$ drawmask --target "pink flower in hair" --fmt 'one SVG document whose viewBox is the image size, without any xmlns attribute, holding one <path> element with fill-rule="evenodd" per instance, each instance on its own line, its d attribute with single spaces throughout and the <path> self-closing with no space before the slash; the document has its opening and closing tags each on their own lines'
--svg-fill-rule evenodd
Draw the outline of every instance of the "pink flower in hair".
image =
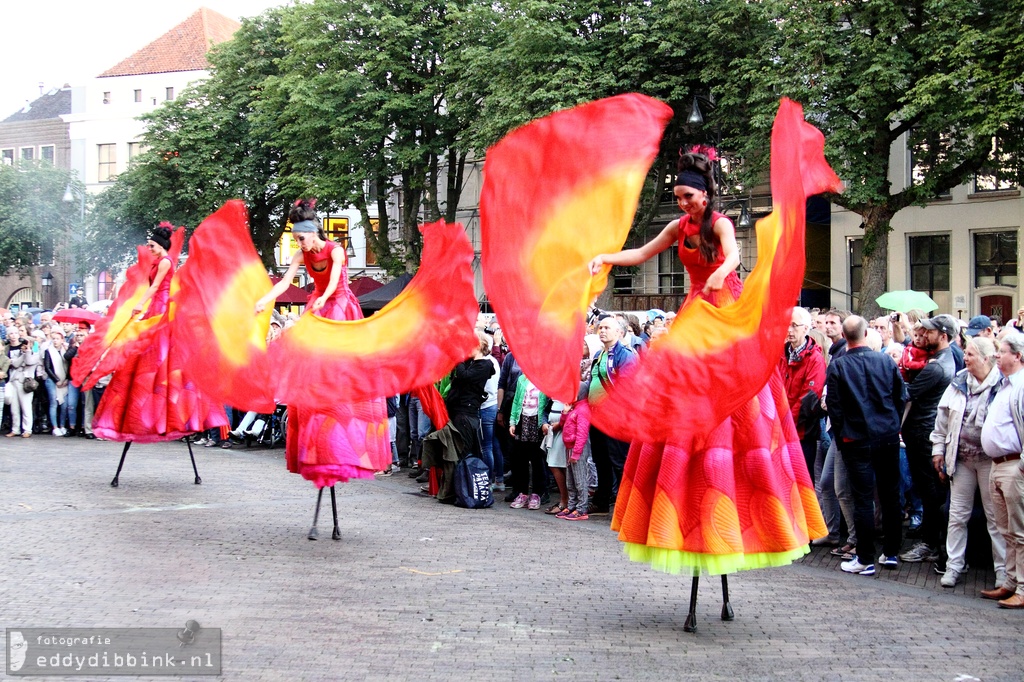
<svg viewBox="0 0 1024 682">
<path fill-rule="evenodd" d="M 714 147 L 706 145 L 694 145 L 689 151 L 689 153 L 696 153 L 705 155 L 711 163 L 719 158 L 716 150 Z"/>
</svg>

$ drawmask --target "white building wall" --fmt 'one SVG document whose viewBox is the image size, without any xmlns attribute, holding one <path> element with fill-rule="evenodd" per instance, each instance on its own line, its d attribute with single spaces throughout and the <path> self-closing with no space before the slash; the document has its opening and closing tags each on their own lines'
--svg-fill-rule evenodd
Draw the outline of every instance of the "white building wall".
<svg viewBox="0 0 1024 682">
<path fill-rule="evenodd" d="M 976 193 L 972 191 L 973 183 L 955 187 L 948 198 L 934 201 L 923 207 L 908 207 L 895 215 L 889 237 L 888 277 L 887 290 L 911 289 L 908 246 L 911 235 L 950 234 L 950 265 L 951 309 L 937 312 L 951 312 L 966 319 L 979 313 L 981 296 L 1002 292 L 1012 297 L 1014 310 L 1022 304 L 1021 288 L 991 287 L 975 288 L 974 283 L 974 258 L 973 235 L 978 232 L 1016 230 L 1018 242 L 1018 277 L 1021 260 L 1024 256 L 1024 230 L 1020 229 L 1024 221 L 1024 203 L 1018 190 Z M 832 205 L 831 276 L 832 294 L 832 304 L 839 308 L 851 308 L 850 297 L 843 293 L 850 291 L 850 271 L 849 240 L 863 237 L 860 215 Z M 905 170 L 905 177 L 909 177 L 909 157 L 895 148 L 890 171 Z M 897 183 L 894 176 L 893 189 L 897 192 L 905 182 Z M 958 309 L 958 299 L 967 305 Z"/>
<path fill-rule="evenodd" d="M 99 183 L 99 159 L 98 144 L 115 144 L 116 174 L 127 170 L 129 158 L 128 142 L 137 142 L 146 128 L 138 117 L 155 109 L 168 100 L 167 89 L 172 88 L 175 99 L 189 84 L 207 77 L 209 72 L 202 70 L 192 71 L 95 78 L 84 86 L 72 89 L 72 113 L 63 117 L 70 125 L 71 152 L 71 168 L 78 172 L 90 192 L 98 193 L 113 183 Z M 135 90 L 141 91 L 141 102 L 135 102 Z"/>
</svg>

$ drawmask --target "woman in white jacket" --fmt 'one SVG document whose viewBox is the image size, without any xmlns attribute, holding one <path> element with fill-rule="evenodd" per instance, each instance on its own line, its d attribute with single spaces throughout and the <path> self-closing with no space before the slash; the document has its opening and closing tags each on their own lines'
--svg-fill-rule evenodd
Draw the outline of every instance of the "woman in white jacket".
<svg viewBox="0 0 1024 682">
<path fill-rule="evenodd" d="M 29 339 L 18 339 L 18 346 L 13 343 L 9 352 L 10 360 L 9 378 L 5 390 L 5 402 L 10 405 L 12 418 L 12 429 L 7 437 L 22 436 L 27 439 L 32 435 L 33 419 L 33 392 L 26 392 L 24 388 L 24 379 L 35 377 L 40 363 L 38 354 L 32 352 L 32 345 Z"/>
<path fill-rule="evenodd" d="M 972 513 L 976 489 L 980 489 L 991 545 L 997 585 L 1003 585 L 1005 573 L 1005 541 L 995 525 L 989 488 L 990 459 L 982 450 L 980 438 L 991 392 L 998 386 L 1001 375 L 994 362 L 995 346 L 990 339 L 975 337 L 968 341 L 964 355 L 966 368 L 957 373 L 953 381 L 946 389 L 939 403 L 934 430 L 931 435 L 933 464 L 941 476 L 948 476 L 951 480 L 946 570 L 940 582 L 943 587 L 954 588 L 964 570 L 967 539 L 967 523 Z"/>
</svg>

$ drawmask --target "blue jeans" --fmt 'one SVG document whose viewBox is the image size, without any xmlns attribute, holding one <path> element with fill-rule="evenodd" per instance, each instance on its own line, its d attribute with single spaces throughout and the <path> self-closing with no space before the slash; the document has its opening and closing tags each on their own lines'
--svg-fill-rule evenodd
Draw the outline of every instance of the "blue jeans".
<svg viewBox="0 0 1024 682">
<path fill-rule="evenodd" d="M 899 436 L 894 434 L 890 437 L 869 442 L 852 442 L 843 444 L 841 458 L 845 464 L 854 503 L 854 522 L 856 529 L 858 558 L 861 564 L 868 565 L 875 563 L 875 516 L 874 504 L 876 487 L 881 505 L 884 538 L 883 553 L 891 558 L 897 556 L 902 540 L 902 525 L 903 515 L 899 503 Z"/>
<path fill-rule="evenodd" d="M 51 378 L 46 378 L 45 383 L 49 399 L 49 418 L 51 427 L 55 429 L 67 425 L 68 411 L 68 407 L 67 402 L 63 403 L 58 403 L 57 398 L 57 387 L 55 382 Z"/>
<path fill-rule="evenodd" d="M 77 413 L 80 397 L 81 389 L 70 382 L 68 388 L 68 392 L 66 401 L 67 411 L 67 425 L 72 429 L 77 426 Z"/>
<path fill-rule="evenodd" d="M 910 513 L 919 517 L 923 516 L 923 505 L 920 498 L 916 494 L 914 490 L 908 461 L 907 460 L 905 447 L 900 447 L 900 464 L 901 484 L 900 489 L 901 501 L 901 505 L 905 510 L 909 504 Z"/>
<path fill-rule="evenodd" d="M 490 407 L 480 409 L 480 417 L 483 436 L 482 443 L 482 458 L 489 468 L 491 481 L 496 481 L 499 476 L 503 476 L 504 468 L 503 455 L 499 441 L 495 436 L 495 424 L 498 408 L 496 404 Z"/>
<path fill-rule="evenodd" d="M 420 459 L 421 455 L 422 443 L 423 438 L 430 433 L 432 427 L 430 418 L 423 412 L 421 402 L 417 397 L 410 395 L 408 404 L 410 447 L 410 459 L 414 462 Z"/>
</svg>

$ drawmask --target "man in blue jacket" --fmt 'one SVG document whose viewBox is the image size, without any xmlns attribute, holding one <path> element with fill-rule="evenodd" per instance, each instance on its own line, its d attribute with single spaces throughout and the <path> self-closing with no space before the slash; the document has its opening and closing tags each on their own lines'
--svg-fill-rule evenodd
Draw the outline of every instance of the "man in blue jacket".
<svg viewBox="0 0 1024 682">
<path fill-rule="evenodd" d="M 857 556 L 841 565 L 842 571 L 864 575 L 875 575 L 874 544 L 874 494 L 876 483 L 882 509 L 883 552 L 877 561 L 887 568 L 895 568 L 898 564 L 896 556 L 902 540 L 902 510 L 899 499 L 899 436 L 901 419 L 906 399 L 906 389 L 896 364 L 884 354 L 870 349 L 866 342 L 867 322 L 863 317 L 851 315 L 841 324 L 847 348 L 844 355 L 834 360 L 828 371 L 826 403 L 839 453 L 847 467 L 854 498 L 854 520 L 857 539 Z"/>
</svg>

